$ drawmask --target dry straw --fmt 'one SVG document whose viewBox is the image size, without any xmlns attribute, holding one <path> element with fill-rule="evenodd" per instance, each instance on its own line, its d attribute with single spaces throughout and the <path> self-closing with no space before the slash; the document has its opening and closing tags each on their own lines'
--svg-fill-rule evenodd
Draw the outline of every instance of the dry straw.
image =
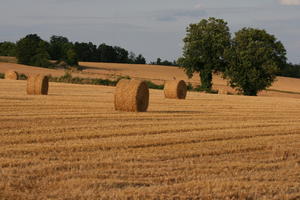
<svg viewBox="0 0 300 200">
<path fill-rule="evenodd" d="M 223 95 L 227 95 L 228 93 L 229 92 L 225 89 L 219 89 L 218 92 L 218 94 Z"/>
<path fill-rule="evenodd" d="M 48 77 L 43 75 L 30 75 L 27 80 L 27 94 L 32 95 L 46 95 L 48 94 L 48 90 L 49 82 Z"/>
<path fill-rule="evenodd" d="M 5 72 L 5 79 L 12 80 L 18 80 L 18 73 L 15 71 L 10 70 L 10 71 Z"/>
<path fill-rule="evenodd" d="M 34 95 L 35 93 L 35 77 L 37 76 L 33 75 L 29 75 L 27 81 L 27 94 L 30 95 Z"/>
<path fill-rule="evenodd" d="M 186 98 L 187 90 L 187 86 L 185 82 L 186 81 L 180 80 L 173 80 L 169 81 L 166 81 L 165 85 L 164 86 L 164 93 L 166 98 L 177 99 L 184 99 Z"/>
<path fill-rule="evenodd" d="M 146 112 L 148 107 L 149 101 L 149 90 L 147 85 L 144 81 L 123 79 L 118 82 L 118 83 L 116 87 L 114 103 L 115 105 L 115 110 L 131 112 Z"/>
</svg>

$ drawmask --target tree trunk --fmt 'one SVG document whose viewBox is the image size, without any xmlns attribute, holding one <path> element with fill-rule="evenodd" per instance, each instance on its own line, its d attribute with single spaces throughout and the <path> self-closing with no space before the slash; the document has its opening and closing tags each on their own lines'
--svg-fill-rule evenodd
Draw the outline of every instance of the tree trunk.
<svg viewBox="0 0 300 200">
<path fill-rule="evenodd" d="M 201 87 L 201 88 L 207 92 L 210 92 L 212 89 L 212 70 L 210 69 L 202 69 L 204 70 L 200 70 Z"/>
</svg>

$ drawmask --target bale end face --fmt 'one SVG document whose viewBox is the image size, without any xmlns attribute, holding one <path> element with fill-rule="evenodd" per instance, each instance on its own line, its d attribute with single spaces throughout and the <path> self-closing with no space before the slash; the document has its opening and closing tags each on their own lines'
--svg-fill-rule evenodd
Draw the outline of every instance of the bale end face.
<svg viewBox="0 0 300 200">
<path fill-rule="evenodd" d="M 48 77 L 43 75 L 37 75 L 35 79 L 35 94 L 40 95 L 46 95 L 48 94 L 49 82 Z"/>
<path fill-rule="evenodd" d="M 19 76 L 17 72 L 15 71 L 10 70 L 10 71 L 5 72 L 5 79 L 10 80 L 18 80 L 18 76 Z"/>
<path fill-rule="evenodd" d="M 185 82 L 186 81 L 180 80 L 171 80 L 173 81 L 168 81 L 165 83 L 164 90 L 165 98 L 176 99 L 185 99 L 187 94 L 187 86 Z"/>
<path fill-rule="evenodd" d="M 47 95 L 48 93 L 49 81 L 47 76 L 41 75 L 30 75 L 27 80 L 27 94 L 32 95 Z"/>
<path fill-rule="evenodd" d="M 128 80 L 124 79 L 119 81 L 116 87 L 114 103 L 115 107 L 115 110 L 130 112 L 146 112 L 148 108 L 149 102 L 149 89 L 146 83 L 142 81 L 136 80 Z"/>
</svg>

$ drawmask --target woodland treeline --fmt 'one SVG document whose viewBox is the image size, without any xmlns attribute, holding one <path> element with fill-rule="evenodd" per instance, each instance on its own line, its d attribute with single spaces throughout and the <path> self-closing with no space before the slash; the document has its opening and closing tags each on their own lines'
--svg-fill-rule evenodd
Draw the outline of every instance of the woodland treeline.
<svg viewBox="0 0 300 200">
<path fill-rule="evenodd" d="M 15 43 L 6 41 L 0 43 L 0 56 L 12 56 L 17 58 L 18 63 L 28 65 L 38 66 L 43 67 L 50 67 L 51 63 L 48 61 L 51 60 L 63 61 L 67 64 L 71 66 L 77 66 L 79 61 L 94 62 L 105 62 L 120 63 L 141 64 L 145 64 L 146 60 L 142 54 L 136 54 L 118 46 L 111 46 L 104 43 L 97 46 L 91 42 L 71 42 L 67 37 L 55 35 L 51 37 L 49 42 L 41 39 L 37 34 L 29 34 Z"/>
</svg>

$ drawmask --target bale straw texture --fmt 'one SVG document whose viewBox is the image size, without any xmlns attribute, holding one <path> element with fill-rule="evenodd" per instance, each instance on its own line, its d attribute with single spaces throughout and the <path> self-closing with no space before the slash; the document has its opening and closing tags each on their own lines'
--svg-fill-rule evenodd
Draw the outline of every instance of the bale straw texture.
<svg viewBox="0 0 300 200">
<path fill-rule="evenodd" d="M 149 90 L 147 85 L 145 82 L 137 80 L 133 80 L 121 79 L 116 86 L 114 103 L 115 105 L 115 110 L 130 112 L 146 112 L 148 108 L 149 100 Z"/>
<path fill-rule="evenodd" d="M 34 95 L 35 93 L 35 77 L 37 76 L 33 75 L 29 75 L 27 81 L 27 94 L 30 95 Z"/>
<path fill-rule="evenodd" d="M 186 98 L 187 90 L 187 86 L 185 82 L 186 81 L 180 80 L 173 80 L 171 81 L 166 81 L 164 88 L 164 93 L 166 98 L 177 99 L 184 99 Z"/>
<path fill-rule="evenodd" d="M 18 73 L 15 71 L 10 70 L 10 71 L 5 72 L 5 79 L 12 80 L 18 80 Z"/>
<path fill-rule="evenodd" d="M 49 82 L 48 77 L 43 75 L 37 75 L 35 79 L 35 94 L 38 95 L 46 95 L 48 94 L 48 90 Z"/>
<path fill-rule="evenodd" d="M 27 94 L 32 95 L 47 95 L 48 93 L 48 88 L 49 84 L 48 77 L 43 75 L 30 75 L 27 80 Z"/>
</svg>

